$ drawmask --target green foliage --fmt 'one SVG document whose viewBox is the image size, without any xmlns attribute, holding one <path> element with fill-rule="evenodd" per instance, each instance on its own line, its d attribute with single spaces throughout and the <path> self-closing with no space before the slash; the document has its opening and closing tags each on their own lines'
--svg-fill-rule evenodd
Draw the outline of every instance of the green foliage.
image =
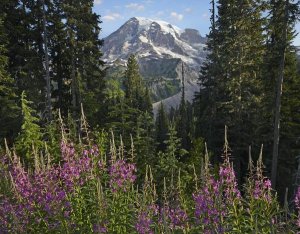
<svg viewBox="0 0 300 234">
<path fill-rule="evenodd" d="M 119 100 L 113 100 L 109 103 L 111 103 L 108 108 L 108 119 L 107 128 L 113 130 L 116 136 L 120 136 L 121 135 L 123 140 L 126 145 L 129 145 L 131 142 L 130 138 L 130 134 L 132 134 L 137 131 L 136 130 L 137 126 L 136 124 L 138 117 L 141 113 L 138 109 L 134 108 L 127 104 L 126 100 L 123 99 Z"/>
<path fill-rule="evenodd" d="M 44 110 L 41 100 L 43 100 L 45 83 L 43 77 L 44 73 L 43 68 L 43 56 L 44 56 L 42 35 L 42 10 L 41 1 L 37 2 L 23 1 L 5 1 L 0 2 L 2 3 L 1 9 L 5 14 L 4 21 L 4 27 L 8 42 L 7 47 L 7 53 L 9 61 L 8 66 L 8 71 L 17 86 L 18 95 L 20 95 L 23 90 L 27 91 L 28 99 L 33 102 L 33 108 L 40 110 Z"/>
<path fill-rule="evenodd" d="M 80 106 L 82 102 L 86 111 L 86 115 L 92 126 L 101 125 L 104 114 L 105 104 L 104 85 L 104 71 L 102 57 L 101 47 L 103 43 L 99 36 L 101 28 L 99 26 L 101 17 L 92 11 L 93 6 L 93 2 L 89 0 L 80 2 L 72 1 L 60 1 L 56 0 L 46 1 L 4 1 L 1 5 L 1 16 L 4 11 L 4 28 L 7 35 L 8 42 L 7 47 L 7 53 L 9 61 L 7 70 L 13 79 L 17 87 L 18 95 L 24 90 L 27 94 L 29 100 L 33 101 L 33 106 L 39 114 L 44 112 L 45 108 L 45 104 L 44 100 L 46 83 L 43 78 L 45 73 L 44 64 L 45 53 L 43 37 L 45 36 L 48 42 L 51 86 L 51 99 L 53 103 L 54 110 L 60 109 L 62 116 L 66 117 L 70 111 L 76 119 L 80 114 Z M 45 30 L 48 33 L 44 34 L 43 24 L 44 20 L 43 16 L 45 16 Z"/>
<path fill-rule="evenodd" d="M 162 102 L 158 110 L 158 113 L 156 119 L 156 140 L 158 144 L 157 149 L 159 151 L 164 151 L 166 148 L 165 141 L 166 143 L 169 126 L 169 123 L 168 118 L 164 109 L 164 106 Z"/>
<path fill-rule="evenodd" d="M 60 161 L 61 156 L 61 152 L 60 145 L 62 136 L 61 135 L 61 131 L 60 124 L 58 120 L 55 119 L 46 125 L 46 126 L 44 130 L 44 137 L 45 139 L 46 149 L 45 149 L 47 154 L 51 155 L 52 159 L 51 157 L 52 162 L 57 163 Z"/>
<path fill-rule="evenodd" d="M 142 82 L 141 77 L 139 73 L 139 69 L 137 61 L 134 55 L 131 55 L 128 59 L 127 64 L 127 68 L 125 72 L 124 89 L 125 87 L 125 96 L 132 107 L 133 106 L 140 107 L 138 106 L 142 104 L 138 102 L 143 95 Z"/>
<path fill-rule="evenodd" d="M 58 161 L 45 162 L 43 158 L 35 158 L 35 165 L 27 171 L 19 162 L 17 156 L 13 157 L 10 152 L 5 152 L 11 160 L 0 160 L 0 203 L 10 201 L 4 206 L 0 206 L 0 213 L 4 208 L 9 210 L 1 216 L 0 223 L 4 220 L 17 224 L 6 215 L 19 215 L 26 221 L 21 230 L 28 232 L 48 232 L 50 227 L 52 232 L 77 233 L 89 233 L 98 232 L 117 233 L 136 233 L 138 225 L 149 225 L 153 233 L 201 233 L 208 229 L 220 233 L 250 233 L 254 231 L 258 233 L 296 233 L 295 217 L 294 213 L 284 213 L 280 207 L 276 196 L 270 186 L 270 182 L 263 174 L 263 164 L 260 156 L 255 168 L 250 157 L 249 174 L 243 192 L 239 192 L 232 165 L 229 160 L 228 145 L 225 145 L 224 161 L 215 173 L 209 162 L 209 156 L 202 138 L 194 139 L 192 150 L 189 157 L 190 161 L 183 163 L 179 162 L 181 140 L 177 136 L 174 123 L 170 124 L 166 146 L 166 150 L 157 154 L 153 176 L 151 167 L 143 156 L 150 155 L 148 145 L 152 145 L 151 138 L 151 115 L 145 113 L 139 116 L 136 137 L 136 141 L 126 150 L 123 144 L 116 146 L 114 138 L 109 139 L 104 131 L 90 132 L 89 141 L 92 145 L 86 145 L 86 139 L 76 133 L 66 134 L 71 128 L 63 124 L 61 119 L 47 131 L 46 137 L 50 146 L 54 141 L 61 146 L 61 157 Z M 29 106 L 23 93 L 24 112 L 32 114 L 27 118 L 34 122 L 38 120 L 31 116 L 34 112 Z M 138 170 L 142 170 L 145 175 L 144 181 L 136 181 L 136 168 L 133 162 L 137 162 Z M 20 232 L 19 225 L 5 227 L 13 232 Z M 47 155 L 42 144 L 40 148 L 43 157 Z M 57 132 L 61 132 L 61 145 L 58 139 Z M 82 123 L 81 132 L 88 132 Z M 11 166 L 13 171 L 23 172 L 9 174 Z M 71 141 L 71 137 L 77 137 L 76 143 Z M 30 197 L 34 202 L 27 200 L 28 192 Z M 205 223 L 202 217 L 207 217 Z M 26 206 L 30 207 L 29 213 Z M 49 158 L 55 158 L 53 154 Z"/>
<path fill-rule="evenodd" d="M 31 165 L 34 161 L 34 156 L 39 154 L 44 144 L 42 140 L 43 134 L 41 128 L 38 123 L 39 119 L 35 116 L 37 112 L 33 109 L 31 107 L 32 102 L 27 100 L 25 92 L 23 90 L 21 97 L 22 111 L 23 119 L 21 128 L 21 132 L 16 141 L 16 149 L 18 154 L 22 155 L 22 159 L 27 165 Z"/>
<path fill-rule="evenodd" d="M 203 132 L 203 136 L 209 139 L 208 144 L 214 147 L 220 148 L 223 142 L 212 142 L 217 138 L 221 139 L 223 126 L 227 125 L 232 132 L 232 146 L 235 152 L 237 159 L 242 158 L 247 151 L 247 146 L 255 136 L 255 131 L 256 121 L 259 117 L 256 109 L 260 107 L 261 69 L 264 52 L 263 42 L 264 38 L 263 33 L 262 5 L 257 1 L 240 2 L 228 0 L 218 1 L 218 15 L 217 19 L 209 37 L 209 48 L 211 52 L 206 63 L 200 80 L 204 87 L 204 91 L 199 97 L 199 122 L 200 128 L 199 133 Z M 227 4 L 231 5 L 230 9 Z"/>
<path fill-rule="evenodd" d="M 0 135 L 0 145 L 3 145 L 3 138 L 10 138 L 15 137 L 19 128 L 19 121 L 18 117 L 20 113 L 20 109 L 17 105 L 17 98 L 15 82 L 14 81 L 9 74 L 7 70 L 8 62 L 8 57 L 6 56 L 7 50 L 7 40 L 3 25 L 3 20 L 4 16 L 2 12 L 0 12 L 0 130 L 1 128 Z M 12 140 L 8 139 L 10 141 Z"/>
<path fill-rule="evenodd" d="M 196 137 L 204 137 L 213 153 L 213 162 L 219 161 L 218 149 L 222 147 L 222 138 L 224 124 L 230 128 L 230 137 L 238 178 L 242 178 L 247 165 L 248 146 L 251 145 L 254 151 L 258 152 L 260 144 L 264 142 L 267 157 L 266 161 L 269 161 L 273 137 L 273 129 L 276 80 L 279 74 L 280 52 L 283 44 L 282 40 L 284 31 L 285 1 L 258 1 L 254 0 L 248 1 L 221 0 L 212 2 L 214 14 L 211 18 L 211 29 L 208 38 L 208 48 L 210 52 L 201 70 L 200 78 L 201 92 L 197 94 L 194 104 L 197 121 Z M 295 50 L 291 44 L 294 37 L 293 32 L 296 16 L 299 11 L 297 4 L 290 2 L 289 9 L 288 41 L 286 53 L 281 112 L 280 155 L 279 163 L 281 168 L 279 173 L 283 175 L 287 173 L 291 175 L 295 170 L 295 161 L 294 156 L 299 154 L 299 147 L 294 133 L 299 132 L 297 119 L 299 109 L 298 104 L 299 96 L 292 90 L 297 89 L 299 78 L 297 72 Z M 282 180 L 280 195 L 282 195 L 286 185 L 292 186 L 292 181 Z M 270 15 L 263 15 L 266 10 L 270 11 Z"/>
<path fill-rule="evenodd" d="M 162 151 L 158 152 L 158 162 L 155 169 L 156 174 L 157 178 L 158 187 L 160 188 L 160 192 L 163 185 L 162 183 L 163 183 L 164 178 L 166 179 L 168 183 L 172 180 L 174 179 L 174 174 L 179 168 L 179 163 L 178 159 L 181 155 L 180 154 L 185 152 L 180 151 L 180 140 L 177 136 L 177 132 L 176 132 L 174 123 L 173 123 L 169 125 L 169 127 L 167 136 L 167 140 L 165 140 L 166 149 L 162 153 Z"/>
<path fill-rule="evenodd" d="M 182 79 L 183 79 L 182 84 L 182 92 L 181 101 L 179 107 L 179 114 L 176 127 L 177 127 L 178 136 L 181 140 L 181 148 L 187 150 L 189 149 L 190 145 L 189 131 L 188 114 L 187 104 L 185 100 L 185 96 L 184 75 L 184 71 L 182 71 Z M 184 69 L 183 64 L 182 66 L 182 70 Z"/>
<path fill-rule="evenodd" d="M 299 86 L 299 74 L 297 68 L 297 61 L 295 49 L 292 44 L 295 37 L 294 29 L 296 21 L 296 17 L 299 11 L 299 5 L 290 1 L 288 9 L 288 24 L 286 29 L 285 18 L 285 11 L 286 1 L 281 0 L 279 1 L 270 1 L 268 6 L 272 16 L 268 19 L 267 28 L 267 34 L 265 62 L 263 67 L 264 75 L 263 89 L 264 95 L 262 100 L 263 102 L 262 113 L 263 117 L 259 122 L 259 134 L 263 136 L 267 160 L 270 161 L 273 143 L 273 126 L 275 111 L 276 85 L 279 74 L 280 61 L 283 45 L 286 45 L 285 56 L 284 76 L 283 83 L 281 101 L 281 110 L 279 150 L 278 177 L 282 179 L 278 181 L 278 192 L 282 198 L 286 187 L 293 191 L 293 175 L 296 170 L 296 161 L 295 157 L 300 154 L 300 146 L 296 136 L 300 130 L 299 119 L 299 112 L 300 98 L 298 90 Z M 283 34 L 287 29 L 287 41 L 283 42 Z"/>
<path fill-rule="evenodd" d="M 195 173 L 198 175 L 202 174 L 201 173 L 201 168 L 203 167 L 204 161 L 205 147 L 205 143 L 203 138 L 197 138 L 193 140 L 192 145 L 190 152 L 189 151 L 190 156 L 188 160 L 188 165 L 193 166 L 195 169 Z"/>
<path fill-rule="evenodd" d="M 143 182 L 146 172 L 146 167 L 148 166 L 153 167 L 156 163 L 155 151 L 155 147 L 156 143 L 154 139 L 154 125 L 153 118 L 151 114 L 147 112 L 141 114 L 138 118 L 137 123 L 137 128 L 133 139 L 134 143 L 135 153 L 134 151 L 135 156 L 135 160 L 134 161 L 140 170 L 137 175 L 138 176 L 138 180 L 139 182 Z"/>
<path fill-rule="evenodd" d="M 121 95 L 121 91 L 115 94 L 115 90 L 107 101 L 108 107 L 108 113 L 107 128 L 113 131 L 116 136 L 120 136 L 124 145 L 128 147 L 132 145 L 132 139 L 135 143 L 137 149 L 134 153 L 135 162 L 141 169 L 138 174 L 138 182 L 141 183 L 145 174 L 146 165 L 153 165 L 154 161 L 154 152 L 155 148 L 152 103 L 149 90 L 144 87 L 139 71 L 138 63 L 134 55 L 132 55 L 128 58 L 126 71 L 125 71 L 123 83 L 125 96 Z M 115 84 L 119 84 L 117 80 L 114 80 Z"/>
</svg>

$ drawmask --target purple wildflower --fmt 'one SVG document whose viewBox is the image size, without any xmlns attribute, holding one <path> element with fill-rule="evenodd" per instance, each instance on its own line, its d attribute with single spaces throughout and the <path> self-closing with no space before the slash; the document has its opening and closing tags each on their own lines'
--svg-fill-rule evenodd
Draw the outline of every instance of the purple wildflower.
<svg viewBox="0 0 300 234">
<path fill-rule="evenodd" d="M 220 227 L 221 219 L 225 216 L 226 212 L 226 207 L 222 197 L 221 185 L 220 181 L 216 180 L 212 177 L 207 180 L 207 181 L 197 193 L 193 194 L 193 198 L 195 203 L 195 216 L 198 223 L 205 224 L 204 232 L 209 233 L 215 229 Z"/>
<path fill-rule="evenodd" d="M 106 227 L 104 226 L 106 225 L 95 224 L 93 227 L 93 231 L 96 233 L 107 233 L 108 231 Z"/>
<path fill-rule="evenodd" d="M 223 189 L 225 193 L 225 198 L 227 202 L 228 203 L 232 203 L 234 199 L 239 198 L 241 197 L 240 190 L 239 192 L 238 187 L 236 179 L 234 170 L 230 164 L 229 161 L 225 161 L 223 165 L 220 167 L 219 174 L 220 178 L 220 182 L 222 185 Z"/>
<path fill-rule="evenodd" d="M 136 229 L 139 234 L 151 234 L 154 232 L 151 229 L 150 225 L 152 224 L 152 221 L 148 214 L 145 212 L 141 212 L 138 216 L 138 220 L 135 226 Z"/>
<path fill-rule="evenodd" d="M 297 222 L 296 223 L 299 228 L 300 228 L 300 187 L 298 187 L 296 195 L 294 200 L 295 204 L 298 214 Z"/>
<path fill-rule="evenodd" d="M 110 179 L 110 186 L 113 192 L 119 191 L 121 189 L 126 192 L 127 190 L 130 186 L 136 179 L 136 175 L 134 173 L 136 172 L 136 168 L 134 164 L 128 163 L 127 163 L 123 160 L 117 160 L 117 161 L 113 163 L 109 169 Z"/>
</svg>

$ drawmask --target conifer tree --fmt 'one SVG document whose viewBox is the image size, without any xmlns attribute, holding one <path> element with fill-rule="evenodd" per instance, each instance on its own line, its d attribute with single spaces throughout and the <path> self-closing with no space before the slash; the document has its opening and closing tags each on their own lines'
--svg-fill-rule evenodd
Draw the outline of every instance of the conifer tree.
<svg viewBox="0 0 300 234">
<path fill-rule="evenodd" d="M 260 117 L 256 110 L 261 107 L 261 93 L 262 65 L 264 53 L 264 47 L 263 20 L 262 13 L 265 6 L 259 1 L 254 0 L 248 1 L 224 0 L 218 0 L 218 16 L 216 20 L 214 16 L 212 16 L 213 27 L 210 32 L 208 48 L 211 52 L 202 72 L 200 80 L 203 89 L 198 96 L 198 119 L 200 127 L 199 131 L 200 135 L 208 139 L 209 148 L 212 148 L 216 155 L 222 147 L 222 138 L 224 125 L 227 125 L 231 131 L 231 143 L 235 156 L 238 170 L 243 157 L 244 159 L 249 144 L 253 144 L 252 139 L 257 139 L 256 135 L 257 121 Z"/>
<path fill-rule="evenodd" d="M 124 145 L 128 148 L 131 144 L 131 140 L 133 140 L 135 150 L 135 161 L 140 169 L 138 177 L 140 183 L 143 179 L 146 167 L 146 165 L 154 165 L 154 152 L 155 148 L 154 135 L 154 124 L 152 106 L 149 89 L 145 88 L 140 75 L 137 61 L 134 55 L 131 55 L 128 59 L 125 73 L 123 82 L 125 97 L 118 95 L 115 98 L 115 94 L 109 99 L 108 112 L 109 117 L 107 127 L 113 130 L 115 135 L 117 134 L 121 135 Z"/>
<path fill-rule="evenodd" d="M 13 0 L 11 1 L 5 1 L 2 9 L 6 14 L 4 21 L 4 26 L 7 37 L 8 44 L 7 47 L 7 53 L 9 61 L 8 66 L 8 71 L 17 84 L 19 96 L 24 89 L 28 94 L 28 98 L 33 101 L 34 108 L 44 111 L 45 104 L 44 93 L 45 82 L 43 78 L 44 73 L 43 68 L 43 62 L 42 64 L 44 53 L 42 35 L 42 18 L 40 14 L 41 12 L 39 8 L 40 2 L 24 0 L 19 1 Z"/>
<path fill-rule="evenodd" d="M 110 106 L 108 112 L 109 118 L 108 122 L 108 126 L 113 127 L 118 133 L 122 135 L 124 142 L 129 145 L 131 140 L 130 134 L 134 135 L 137 131 L 138 127 L 137 126 L 138 119 L 141 114 L 144 113 L 144 88 L 142 85 L 141 77 L 139 73 L 139 68 L 135 56 L 131 55 L 128 59 L 127 66 L 125 73 L 123 84 L 124 84 L 124 89 L 125 97 L 117 97 L 108 101 L 114 103 L 114 106 Z"/>
<path fill-rule="evenodd" d="M 65 117 L 71 110 L 77 118 L 80 112 L 80 104 L 83 103 L 86 113 L 91 125 L 101 124 L 104 111 L 102 109 L 104 105 L 104 78 L 102 55 L 101 51 L 102 41 L 99 37 L 100 29 L 99 24 L 101 23 L 99 15 L 92 11 L 94 0 L 75 1 L 71 0 L 62 1 L 56 0 L 44 0 L 34 1 L 24 0 L 18 1 L 14 0 L 10 1 L 5 1 L 3 11 L 7 13 L 4 22 L 6 33 L 8 37 L 8 51 L 9 63 L 8 70 L 12 78 L 16 81 L 19 93 L 25 90 L 29 100 L 33 101 L 36 110 L 44 116 L 47 105 L 47 116 L 50 117 L 52 100 L 54 109 L 60 108 L 62 113 Z"/>
<path fill-rule="evenodd" d="M 69 50 L 70 46 L 68 45 L 67 36 L 66 26 L 64 22 L 65 18 L 64 10 L 63 5 L 63 1 L 57 0 L 52 0 L 53 4 L 48 6 L 48 15 L 51 20 L 48 31 L 49 39 L 49 43 L 50 57 L 52 62 L 51 66 L 52 72 L 52 80 L 56 85 L 58 87 L 52 90 L 52 98 L 54 99 L 53 106 L 54 109 L 60 109 L 62 115 L 67 116 L 71 106 L 70 85 L 70 68 L 69 70 L 70 59 Z"/>
<path fill-rule="evenodd" d="M 291 187 L 293 181 L 291 180 L 295 167 L 295 156 L 299 154 L 300 148 L 295 136 L 300 132 L 298 119 L 299 113 L 299 92 L 295 92 L 299 87 L 299 75 L 297 72 L 297 60 L 295 50 L 292 44 L 295 35 L 294 28 L 299 12 L 299 7 L 297 3 L 288 2 L 284 0 L 279 1 L 269 1 L 271 16 L 268 22 L 267 32 L 268 38 L 266 46 L 267 52 L 265 59 L 264 86 L 265 95 L 263 100 L 264 102 L 264 121 L 261 122 L 261 131 L 264 136 L 266 149 L 266 155 L 271 155 L 274 137 L 273 134 L 274 130 L 275 110 L 275 103 L 277 92 L 276 87 L 280 73 L 280 65 L 284 60 L 283 81 L 281 98 L 280 123 L 279 141 L 278 160 L 278 174 L 282 174 L 288 180 L 281 180 L 279 187 L 281 195 L 286 186 Z M 273 186 L 276 185 L 275 175 L 278 175 L 273 169 Z M 283 48 L 285 52 L 282 54 Z M 276 164 L 273 163 L 273 168 Z M 286 37 L 284 36 L 286 32 Z M 286 176 L 288 174 L 291 176 Z"/>
<path fill-rule="evenodd" d="M 164 109 L 164 106 L 162 102 L 161 103 L 159 107 L 158 112 L 156 119 L 156 142 L 158 143 L 157 150 L 158 151 L 164 151 L 166 148 L 165 142 L 167 139 L 168 130 L 169 126 L 168 118 Z"/>
<path fill-rule="evenodd" d="M 19 127 L 19 121 L 18 117 L 20 113 L 17 104 L 16 86 L 14 80 L 12 79 L 7 71 L 8 59 L 6 55 L 7 49 L 6 50 L 7 42 L 6 36 L 5 34 L 3 24 L 3 19 L 5 16 L 3 12 L 0 12 L 0 143 L 2 146 L 3 138 L 11 138 L 7 140 L 9 140 L 16 135 Z M 1 3 L 0 7 L 2 7 Z"/>
<path fill-rule="evenodd" d="M 180 143 L 181 139 L 177 137 L 177 133 L 176 131 L 174 122 L 169 125 L 168 133 L 168 137 L 166 141 L 165 140 L 166 147 L 167 145 L 165 152 L 167 159 L 168 161 L 169 159 L 170 168 L 173 167 L 175 167 L 176 161 L 176 160 L 178 157 L 179 152 L 180 148 Z"/>
<path fill-rule="evenodd" d="M 136 150 L 135 153 L 135 160 L 138 168 L 140 168 L 138 174 L 138 178 L 140 182 L 143 182 L 146 171 L 146 166 L 151 166 L 153 169 L 153 167 L 156 163 L 155 158 L 155 153 L 154 126 L 154 120 L 152 114 L 151 114 L 146 111 L 146 112 L 140 114 L 137 120 L 137 124 L 136 131 L 134 137 L 134 146 Z"/>
<path fill-rule="evenodd" d="M 16 149 L 27 165 L 32 165 L 34 159 L 33 155 L 37 152 L 42 148 L 44 144 L 42 140 L 43 135 L 40 127 L 38 124 L 39 120 L 36 116 L 36 111 L 30 106 L 32 102 L 27 100 L 25 92 L 23 90 L 21 97 L 22 111 L 23 119 L 22 124 L 21 131 L 20 135 L 16 138 Z"/>
<path fill-rule="evenodd" d="M 138 109 L 142 109 L 143 99 L 144 96 L 145 98 L 145 91 L 142 85 L 142 79 L 139 73 L 139 70 L 138 63 L 135 56 L 134 55 L 130 55 L 127 62 L 127 68 L 125 72 L 125 78 L 124 82 L 125 92 L 125 98 L 127 99 L 130 106 L 137 107 Z"/>
<path fill-rule="evenodd" d="M 181 140 L 181 148 L 188 150 L 190 145 L 189 132 L 188 133 L 189 128 L 188 119 L 187 106 L 185 98 L 185 87 L 184 70 L 184 66 L 182 62 L 182 90 L 181 101 L 179 107 L 179 111 L 177 123 L 177 130 L 178 136 Z"/>
<path fill-rule="evenodd" d="M 69 72 L 71 84 L 71 100 L 73 113 L 76 117 L 80 111 L 80 103 L 83 103 L 85 108 L 87 117 L 93 127 L 96 123 L 101 124 L 100 120 L 102 115 L 101 107 L 103 107 L 104 101 L 104 74 L 102 66 L 103 62 L 101 59 L 102 54 L 100 48 L 103 43 L 99 38 L 100 29 L 99 24 L 101 22 L 98 14 L 92 12 L 93 2 L 92 0 L 76 1 L 68 0 L 63 2 L 62 6 L 66 23 L 67 45 L 69 49 L 68 51 L 70 70 Z"/>
<path fill-rule="evenodd" d="M 177 133 L 175 128 L 175 124 L 174 122 L 169 125 L 169 127 L 167 136 L 167 140 L 164 142 L 166 146 L 166 148 L 164 152 L 159 152 L 158 157 L 158 163 L 156 168 L 157 172 L 158 182 L 158 187 L 162 187 L 162 183 L 164 178 L 165 178 L 169 181 L 171 180 L 172 174 L 174 177 L 174 174 L 178 168 L 179 165 L 178 158 L 180 147 L 180 141 L 182 140 L 177 137 Z"/>
<path fill-rule="evenodd" d="M 148 87 L 146 87 L 144 95 L 143 102 L 142 110 L 146 111 L 153 116 L 153 109 L 151 97 L 150 92 Z"/>
<path fill-rule="evenodd" d="M 51 91 L 51 87 L 50 68 L 49 52 L 48 47 L 48 38 L 47 21 L 46 13 L 45 0 L 43 0 L 41 1 L 42 7 L 42 15 L 43 21 L 42 19 L 43 29 L 43 44 L 45 59 L 44 66 L 45 70 L 46 90 L 46 119 L 49 121 L 53 120 L 52 119 L 52 110 Z"/>
<path fill-rule="evenodd" d="M 216 146 L 217 137 L 213 137 L 216 133 L 216 129 L 218 126 L 216 118 L 216 98 L 219 94 L 219 91 L 216 89 L 221 89 L 216 84 L 220 76 L 220 63 L 218 54 L 219 54 L 218 44 L 219 42 L 217 35 L 216 26 L 216 5 L 215 0 L 211 0 L 211 16 L 210 20 L 211 24 L 210 31 L 208 35 L 207 45 L 206 49 L 209 52 L 206 59 L 201 68 L 200 79 L 200 91 L 196 93 L 194 101 L 196 120 L 196 133 L 197 137 L 204 136 L 210 148 L 211 147 L 214 151 Z"/>
<path fill-rule="evenodd" d="M 139 116 L 142 113 L 137 109 L 132 107 L 127 104 L 126 99 L 122 98 L 118 98 L 117 100 L 111 101 L 109 102 L 114 104 L 112 105 L 108 105 L 108 117 L 106 127 L 114 132 L 114 135 L 122 136 L 122 139 L 125 144 L 125 146 L 130 146 L 131 142 L 131 137 L 130 135 L 135 133 L 137 129 L 137 120 Z"/>
</svg>

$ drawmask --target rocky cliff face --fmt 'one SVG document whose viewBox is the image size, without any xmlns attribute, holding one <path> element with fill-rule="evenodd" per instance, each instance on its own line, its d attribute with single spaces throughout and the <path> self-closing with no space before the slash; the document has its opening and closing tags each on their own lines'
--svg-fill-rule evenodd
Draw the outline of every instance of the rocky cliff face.
<svg viewBox="0 0 300 234">
<path fill-rule="evenodd" d="M 138 59 L 141 74 L 145 81 L 152 91 L 153 95 L 154 101 L 160 101 L 177 95 L 181 88 L 182 70 L 183 63 L 185 77 L 187 98 L 189 101 L 193 97 L 192 93 L 197 89 L 197 80 L 201 64 L 205 60 L 206 54 L 205 48 L 206 38 L 201 36 L 197 30 L 193 29 L 188 29 L 182 30 L 175 26 L 163 21 L 159 21 L 143 18 L 134 17 L 129 20 L 115 32 L 104 39 L 103 56 L 109 66 L 126 66 L 126 61 L 130 54 L 135 54 Z M 178 105 L 177 98 L 170 99 L 174 101 L 166 101 L 167 107 Z"/>
</svg>

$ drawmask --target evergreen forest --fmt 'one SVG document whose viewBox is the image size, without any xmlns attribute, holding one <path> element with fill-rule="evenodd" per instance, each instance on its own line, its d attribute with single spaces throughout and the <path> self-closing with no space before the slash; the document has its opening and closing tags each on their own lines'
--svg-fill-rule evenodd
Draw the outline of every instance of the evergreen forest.
<svg viewBox="0 0 300 234">
<path fill-rule="evenodd" d="M 93 11 L 94 0 L 0 0 L 0 234 L 15 233 L 186 233 L 300 233 L 300 60 L 297 48 L 293 43 L 297 33 L 294 26 L 300 21 L 300 2 L 292 0 L 210 0 L 210 30 L 207 36 L 207 58 L 199 68 L 198 89 L 192 103 L 186 100 L 184 80 L 181 85 L 181 99 L 178 107 L 169 109 L 162 102 L 154 115 L 151 90 L 139 71 L 138 56 L 133 54 L 127 59 L 126 71 L 121 71 L 123 79 L 113 82 L 107 78 L 107 64 L 103 61 L 102 17 Z M 186 76 L 182 65 L 182 77 Z"/>
</svg>

